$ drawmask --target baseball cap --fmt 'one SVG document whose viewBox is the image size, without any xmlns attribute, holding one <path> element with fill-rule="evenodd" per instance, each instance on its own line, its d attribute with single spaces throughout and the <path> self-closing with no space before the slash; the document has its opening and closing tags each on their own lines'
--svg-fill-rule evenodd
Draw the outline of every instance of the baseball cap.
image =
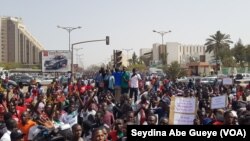
<svg viewBox="0 0 250 141">
<path fill-rule="evenodd" d="M 17 129 L 17 130 L 12 131 L 10 137 L 11 135 L 11 140 L 20 139 L 22 139 L 23 138 L 25 134 L 23 134 L 21 130 Z"/>
</svg>

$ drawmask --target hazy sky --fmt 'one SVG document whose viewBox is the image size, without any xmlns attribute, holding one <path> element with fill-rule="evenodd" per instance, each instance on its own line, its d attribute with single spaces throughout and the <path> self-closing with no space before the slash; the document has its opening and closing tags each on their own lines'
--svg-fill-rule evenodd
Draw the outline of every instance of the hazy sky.
<svg viewBox="0 0 250 141">
<path fill-rule="evenodd" d="M 112 53 L 113 49 L 127 49 L 132 48 L 139 55 L 139 48 L 151 48 L 153 43 L 161 43 L 161 36 L 151 30 L 164 31 L 172 30 L 172 32 L 164 36 L 164 42 L 178 42 L 184 44 L 204 44 L 209 35 L 215 34 L 218 29 L 223 33 L 230 34 L 232 41 L 237 42 L 240 37 L 244 44 L 250 44 L 250 20 L 249 16 L 250 12 L 250 0 L 122 0 L 52 0 L 0 0 L 0 16 L 8 16 L 21 17 L 28 30 L 44 45 L 45 49 L 52 50 L 68 50 L 68 34 L 65 30 L 56 28 L 57 25 L 64 26 L 80 26 L 83 28 L 72 31 L 71 36 L 71 43 L 90 40 L 105 39 L 105 36 L 110 36 L 110 45 L 108 46 L 103 42 L 98 42 L 82 44 L 76 46 L 83 49 L 79 50 L 78 54 L 82 54 L 83 65 L 88 66 L 91 64 L 98 64 L 101 62 L 107 61 Z"/>
</svg>

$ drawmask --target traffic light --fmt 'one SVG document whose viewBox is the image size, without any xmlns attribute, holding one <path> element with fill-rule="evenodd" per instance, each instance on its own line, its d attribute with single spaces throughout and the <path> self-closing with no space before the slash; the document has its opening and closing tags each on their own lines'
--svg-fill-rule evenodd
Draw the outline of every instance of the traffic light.
<svg viewBox="0 0 250 141">
<path fill-rule="evenodd" d="M 109 41 L 109 36 L 106 36 L 106 45 L 109 45 L 110 39 Z"/>
<path fill-rule="evenodd" d="M 122 52 L 123 51 L 117 50 L 115 52 L 115 67 L 118 68 L 122 66 Z"/>
</svg>

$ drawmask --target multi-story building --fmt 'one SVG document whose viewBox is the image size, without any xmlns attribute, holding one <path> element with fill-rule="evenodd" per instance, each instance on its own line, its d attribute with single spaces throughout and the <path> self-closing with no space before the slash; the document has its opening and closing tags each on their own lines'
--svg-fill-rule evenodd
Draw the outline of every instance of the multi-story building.
<svg viewBox="0 0 250 141">
<path fill-rule="evenodd" d="M 31 34 L 25 27 L 21 18 L 11 17 L 0 17 L 0 62 L 9 63 L 16 63 L 34 65 L 32 64 L 37 64 L 41 63 L 41 56 L 40 52 L 45 49 L 44 48 L 38 41 L 35 37 L 31 35 Z"/>
<path fill-rule="evenodd" d="M 165 59 L 167 60 L 167 64 L 169 64 L 174 61 L 176 61 L 181 64 L 185 64 L 189 62 L 190 62 L 190 60 L 196 61 L 200 61 L 201 57 L 203 62 L 205 61 L 209 62 L 212 58 L 213 54 L 211 53 L 207 53 L 205 52 L 206 48 L 204 45 L 185 45 L 175 42 L 167 42 L 166 45 L 157 44 L 153 44 L 152 55 L 153 61 L 158 62 L 156 61 L 161 61 L 163 57 L 163 55 L 166 55 Z"/>
<path fill-rule="evenodd" d="M 159 44 L 153 44 L 152 55 L 152 64 L 164 64 L 163 62 L 168 65 L 175 61 L 176 61 L 183 66 L 187 66 L 190 70 L 190 74 L 204 74 L 202 73 L 209 74 L 212 69 L 213 65 L 208 63 L 214 59 L 213 57 L 213 53 L 206 53 L 206 46 L 202 45 L 185 45 L 175 42 L 167 42 L 167 43 L 163 45 Z"/>
<path fill-rule="evenodd" d="M 140 56 L 142 56 L 151 52 L 152 52 L 152 49 L 150 48 L 141 48 L 140 51 Z"/>
</svg>

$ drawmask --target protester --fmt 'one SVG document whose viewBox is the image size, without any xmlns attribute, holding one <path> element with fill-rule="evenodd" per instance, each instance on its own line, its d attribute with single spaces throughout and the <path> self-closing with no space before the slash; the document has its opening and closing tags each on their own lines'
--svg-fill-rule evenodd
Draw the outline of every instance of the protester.
<svg viewBox="0 0 250 141">
<path fill-rule="evenodd" d="M 70 140 L 99 141 L 119 141 L 126 140 L 127 132 L 127 126 L 132 125 L 173 125 L 174 118 L 170 113 L 174 111 L 172 105 L 177 98 L 185 98 L 194 99 L 195 103 L 195 113 L 191 113 L 194 119 L 189 119 L 188 124 L 199 125 L 209 125 L 213 126 L 220 125 L 250 125 L 250 104 L 247 100 L 249 93 L 249 85 L 246 87 L 242 87 L 236 84 L 228 85 L 223 85 L 218 77 L 214 82 L 205 84 L 193 78 L 187 79 L 187 82 L 180 82 L 166 77 L 161 79 L 157 76 L 151 77 L 144 72 L 140 72 L 135 68 L 132 69 L 132 74 L 130 75 L 130 68 L 123 67 L 121 72 L 118 68 L 116 70 L 101 68 L 98 72 L 94 72 L 79 78 L 75 81 L 70 81 L 66 84 L 62 81 L 57 79 L 47 86 L 42 86 L 38 83 L 33 83 L 26 87 L 21 85 L 12 87 L 7 86 L 6 82 L 2 83 L 0 89 L 0 134 L 1 140 L 10 140 L 12 135 L 13 140 L 32 140 L 38 137 L 43 138 L 50 138 L 50 136 L 42 137 L 42 133 L 48 130 L 53 131 L 53 136 L 64 137 Z M 229 104 L 214 109 L 212 99 L 220 96 L 226 96 L 225 102 Z"/>
</svg>

